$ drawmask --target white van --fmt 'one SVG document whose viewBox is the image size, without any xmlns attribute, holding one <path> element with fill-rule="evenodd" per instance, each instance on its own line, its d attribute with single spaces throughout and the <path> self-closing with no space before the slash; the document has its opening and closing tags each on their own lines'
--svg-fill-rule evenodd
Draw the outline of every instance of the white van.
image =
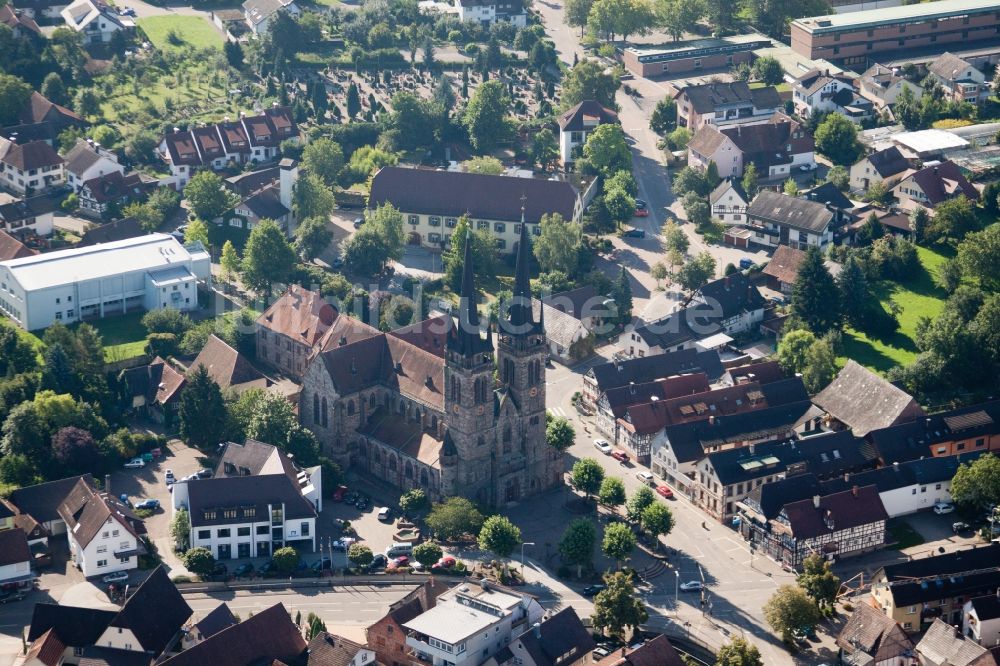
<svg viewBox="0 0 1000 666">
<path fill-rule="evenodd" d="M 390 559 L 401 556 L 410 556 L 412 553 L 413 545 L 409 543 L 393 543 L 385 549 L 385 556 Z"/>
</svg>

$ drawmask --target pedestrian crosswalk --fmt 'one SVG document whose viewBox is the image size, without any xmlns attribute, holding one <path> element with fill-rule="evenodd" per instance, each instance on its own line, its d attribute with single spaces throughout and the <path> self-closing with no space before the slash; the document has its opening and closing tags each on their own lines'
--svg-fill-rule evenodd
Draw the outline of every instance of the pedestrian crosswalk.
<svg viewBox="0 0 1000 666">
<path fill-rule="evenodd" d="M 566 417 L 566 411 L 561 407 L 548 407 L 546 410 L 554 416 L 564 418 Z"/>
</svg>

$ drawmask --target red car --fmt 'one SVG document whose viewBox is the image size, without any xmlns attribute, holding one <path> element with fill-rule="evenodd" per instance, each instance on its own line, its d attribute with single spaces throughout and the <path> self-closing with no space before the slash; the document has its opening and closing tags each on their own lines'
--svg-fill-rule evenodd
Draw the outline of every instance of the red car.
<svg viewBox="0 0 1000 666">
<path fill-rule="evenodd" d="M 663 497 L 667 499 L 673 499 L 674 497 L 672 490 L 667 486 L 661 485 L 656 488 L 656 492 Z"/>
<path fill-rule="evenodd" d="M 333 501 L 340 502 L 344 500 L 344 496 L 349 488 L 343 485 L 339 485 L 336 489 L 332 497 Z"/>
<path fill-rule="evenodd" d="M 390 562 L 386 569 L 395 569 L 407 566 L 409 562 L 409 556 L 400 556 L 390 561 Z"/>
<path fill-rule="evenodd" d="M 645 217 L 649 216 L 649 212 L 648 208 L 636 208 L 634 215 L 637 217 Z"/>
<path fill-rule="evenodd" d="M 455 566 L 456 562 L 455 558 L 450 556 L 443 556 L 434 566 L 437 568 L 445 569 L 449 569 Z"/>
<path fill-rule="evenodd" d="M 629 457 L 626 453 L 619 451 L 615 451 L 611 453 L 611 457 L 612 457 L 620 462 L 625 463 L 629 462 Z"/>
</svg>

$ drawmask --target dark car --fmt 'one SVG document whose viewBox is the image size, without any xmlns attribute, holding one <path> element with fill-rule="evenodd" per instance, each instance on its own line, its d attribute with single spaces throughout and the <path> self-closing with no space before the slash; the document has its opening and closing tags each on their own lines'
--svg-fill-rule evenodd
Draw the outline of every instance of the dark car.
<svg viewBox="0 0 1000 666">
<path fill-rule="evenodd" d="M 273 561 L 267 561 L 261 565 L 258 569 L 258 573 L 261 575 L 267 575 L 276 572 L 276 567 Z"/>
<path fill-rule="evenodd" d="M 4 604 L 23 600 L 25 597 L 25 593 L 21 591 L 13 590 L 11 591 L 7 591 L 0 593 L 0 604 Z"/>
<path fill-rule="evenodd" d="M 211 577 L 216 578 L 226 578 L 228 575 L 228 566 L 223 563 L 216 563 L 216 564 L 211 573 Z"/>
<path fill-rule="evenodd" d="M 318 572 L 322 570 L 328 570 L 332 568 L 332 563 L 331 559 L 327 557 L 323 557 L 322 559 L 315 562 L 311 566 L 312 570 Z"/>
<path fill-rule="evenodd" d="M 583 588 L 582 593 L 584 596 L 591 597 L 596 595 L 606 589 L 606 585 L 602 584 L 595 584 Z"/>
<path fill-rule="evenodd" d="M 198 478 L 202 479 L 211 478 L 213 474 L 212 470 L 207 468 L 203 468 L 198 470 L 196 474 Z"/>
<path fill-rule="evenodd" d="M 254 572 L 254 566 L 250 563 L 245 563 L 240 565 L 234 570 L 234 575 L 238 577 L 241 576 L 248 576 Z"/>
<path fill-rule="evenodd" d="M 354 220 L 354 221 L 353 225 L 355 229 L 360 229 L 360 227 L 364 224 L 365 220 L 363 217 L 359 217 Z"/>
<path fill-rule="evenodd" d="M 626 231 L 623 235 L 623 237 L 641 238 L 645 238 L 645 232 L 643 229 L 633 228 Z"/>
<path fill-rule="evenodd" d="M 387 557 L 383 554 L 379 553 L 374 555 L 373 559 L 369 566 L 369 570 L 383 569 L 387 566 L 388 562 Z"/>
</svg>

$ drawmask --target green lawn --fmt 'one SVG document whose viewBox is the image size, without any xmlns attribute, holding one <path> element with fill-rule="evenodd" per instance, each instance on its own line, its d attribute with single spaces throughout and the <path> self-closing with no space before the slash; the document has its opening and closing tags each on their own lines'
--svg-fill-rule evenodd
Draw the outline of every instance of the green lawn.
<svg viewBox="0 0 1000 666">
<path fill-rule="evenodd" d="M 137 21 L 138 25 L 145 33 L 150 42 L 159 50 L 179 50 L 212 48 L 221 50 L 223 46 L 223 38 L 211 23 L 203 17 L 195 16 L 173 15 L 175 16 L 160 16 L 141 18 Z M 175 34 L 181 41 L 173 44 L 168 37 L 171 33 Z"/>
<path fill-rule="evenodd" d="M 920 272 L 909 280 L 900 283 L 886 282 L 878 285 L 875 291 L 885 306 L 892 300 L 901 308 L 899 329 L 891 335 L 881 339 L 871 338 L 863 333 L 846 328 L 843 337 L 843 362 L 850 358 L 874 370 L 883 372 L 897 365 L 905 365 L 913 361 L 918 353 L 914 340 L 916 325 L 921 317 L 935 318 L 941 311 L 947 294 L 933 283 L 933 272 L 949 257 L 936 250 L 918 247 L 918 252 L 922 268 Z"/>
<path fill-rule="evenodd" d="M 923 544 L 925 542 L 924 538 L 905 521 L 889 522 L 888 529 L 890 538 L 895 542 L 890 548 L 900 550 Z"/>
<path fill-rule="evenodd" d="M 30 344 L 35 349 L 39 362 L 42 362 L 43 346 L 42 341 L 34 335 L 22 329 L 15 323 L 4 315 L 0 315 L 0 326 L 6 326 L 16 330 L 19 336 Z"/>
</svg>

